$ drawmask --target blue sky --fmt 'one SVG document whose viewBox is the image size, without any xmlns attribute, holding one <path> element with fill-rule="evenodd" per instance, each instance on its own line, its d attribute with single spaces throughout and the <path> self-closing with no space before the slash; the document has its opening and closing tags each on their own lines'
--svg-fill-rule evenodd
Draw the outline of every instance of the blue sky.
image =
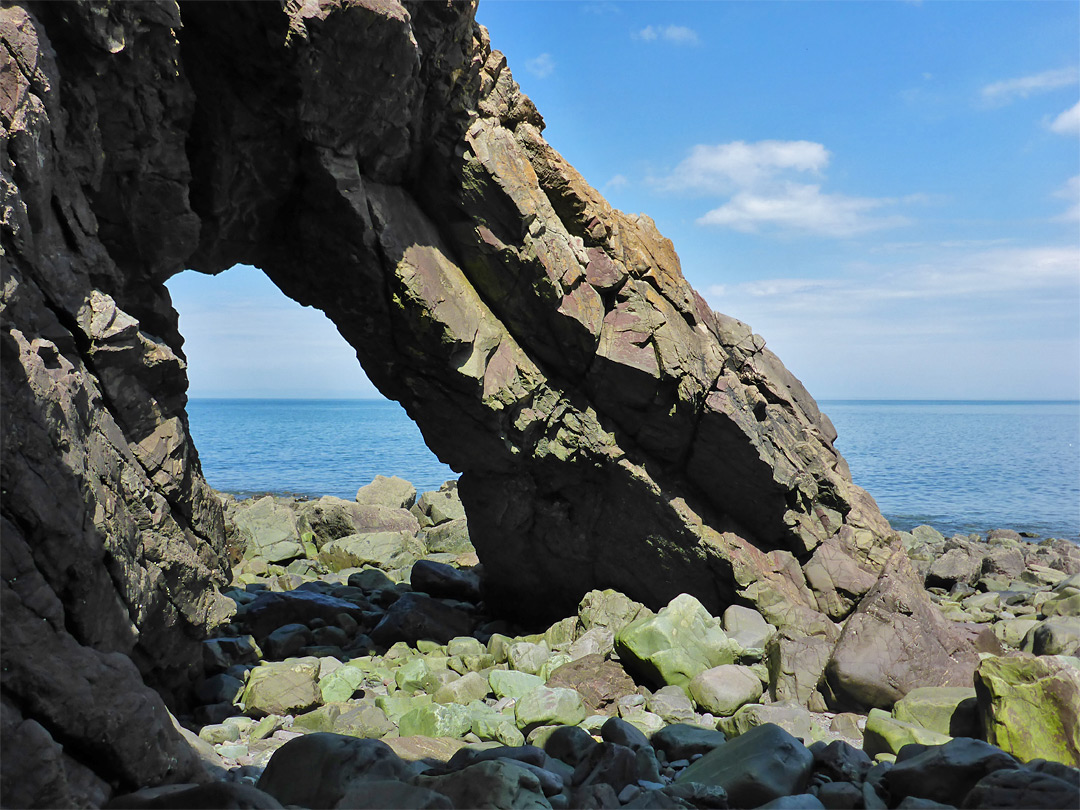
<svg viewBox="0 0 1080 810">
<path fill-rule="evenodd" d="M 649 214 L 677 247 L 685 275 L 713 307 L 749 323 L 817 398 L 1077 399 L 1080 392 L 1080 5 L 1074 2 L 550 2 L 481 0 L 478 17 L 547 121 L 546 138 L 618 209 Z M 213 279 L 184 273 L 169 282 L 187 342 L 192 396 L 375 396 L 352 353 L 321 314 L 288 302 L 257 270 L 238 268 Z"/>
</svg>

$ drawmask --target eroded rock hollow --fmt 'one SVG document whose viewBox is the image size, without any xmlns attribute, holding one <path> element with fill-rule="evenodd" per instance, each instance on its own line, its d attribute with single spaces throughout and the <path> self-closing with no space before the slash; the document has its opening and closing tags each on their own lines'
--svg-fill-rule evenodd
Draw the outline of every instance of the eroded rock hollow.
<svg viewBox="0 0 1080 810">
<path fill-rule="evenodd" d="M 41 750 L 41 784 L 128 785 L 154 784 L 185 770 L 190 756 L 173 730 L 164 704 L 184 694 L 199 638 L 228 611 L 216 588 L 227 580 L 221 507 L 204 480 L 186 427 L 186 360 L 164 280 L 187 268 L 215 274 L 241 262 L 257 265 L 290 297 L 327 312 L 379 390 L 404 406 L 438 456 L 458 471 L 471 534 L 486 569 L 490 602 L 550 616 L 571 606 L 590 588 L 616 588 L 655 608 L 688 591 L 714 612 L 733 602 L 751 603 L 794 639 L 817 639 L 826 652 L 890 555 L 889 527 L 833 446 L 835 431 L 804 388 L 745 324 L 712 311 L 683 278 L 674 248 L 649 218 L 615 211 L 544 139 L 542 118 L 474 18 L 476 4 L 379 0 L 289 3 L 34 3 L 0 9 L 0 101 L 5 128 L 3 163 L 3 737 Z"/>
</svg>

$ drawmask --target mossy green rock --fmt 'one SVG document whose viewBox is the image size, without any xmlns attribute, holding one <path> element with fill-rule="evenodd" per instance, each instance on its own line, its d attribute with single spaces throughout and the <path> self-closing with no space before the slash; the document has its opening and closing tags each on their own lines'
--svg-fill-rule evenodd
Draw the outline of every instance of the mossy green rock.
<svg viewBox="0 0 1080 810">
<path fill-rule="evenodd" d="M 454 656 L 483 655 L 488 653 L 487 647 L 477 639 L 469 636 L 452 638 L 446 645 L 447 656 Z"/>
<path fill-rule="evenodd" d="M 994 744 L 1025 762 L 1037 758 L 1061 762 L 1074 766 L 1080 765 L 1080 659 L 1063 656 L 1035 656 L 1019 653 L 1014 655 L 983 659 L 975 673 L 975 688 L 988 742 Z"/>
<path fill-rule="evenodd" d="M 305 714 L 296 717 L 293 723 L 294 728 L 311 732 L 329 732 L 363 738 L 377 739 L 392 731 L 394 726 L 383 711 L 371 702 L 345 702 L 325 705 Z"/>
<path fill-rule="evenodd" d="M 543 679 L 538 676 L 511 670 L 496 670 L 491 671 L 488 675 L 488 682 L 495 695 L 500 698 L 507 697 L 519 699 L 529 692 L 544 685 Z"/>
<path fill-rule="evenodd" d="M 318 658 L 308 657 L 276 663 L 264 663 L 250 672 L 247 684 L 241 697 L 241 702 L 248 714 L 257 717 L 270 714 L 285 715 L 305 712 L 319 704 L 321 699 L 318 683 L 320 665 Z"/>
<path fill-rule="evenodd" d="M 695 597 L 681 593 L 657 614 L 636 619 L 621 629 L 615 636 L 615 648 L 625 667 L 651 682 L 655 686 L 676 685 L 686 688 L 694 677 L 710 668 L 734 662 L 738 649 L 722 630 L 720 621 L 710 615 Z"/>
<path fill-rule="evenodd" d="M 471 731 L 473 719 L 468 707 L 458 704 L 433 704 L 415 707 L 402 716 L 399 722 L 399 734 L 403 737 L 413 736 L 458 738 Z"/>
<path fill-rule="evenodd" d="M 394 679 L 399 689 L 404 692 L 410 694 L 420 691 L 425 692 L 433 692 L 441 686 L 435 672 L 435 668 L 430 665 L 427 659 L 420 657 L 415 657 L 400 666 L 394 673 Z"/>
<path fill-rule="evenodd" d="M 868 755 L 873 756 L 882 753 L 896 755 L 903 746 L 913 743 L 925 745 L 940 745 L 949 741 L 953 737 L 893 718 L 890 713 L 880 709 L 875 708 L 870 710 L 866 723 L 863 748 Z"/>
<path fill-rule="evenodd" d="M 911 691 L 894 705 L 892 715 L 895 719 L 949 736 L 979 737 L 979 725 L 975 689 L 965 687 L 920 687 Z"/>
<path fill-rule="evenodd" d="M 526 732 L 537 726 L 544 725 L 576 725 L 586 718 L 587 712 L 581 695 L 573 689 L 540 687 L 527 693 L 517 701 L 515 709 L 516 726 Z"/>
<path fill-rule="evenodd" d="M 442 686 L 436 690 L 433 696 L 434 702 L 443 704 L 447 703 L 468 704 L 475 700 L 481 699 L 491 692 L 487 677 L 471 672 Z"/>
<path fill-rule="evenodd" d="M 358 667 L 345 665 L 336 669 L 320 679 L 319 686 L 323 703 L 330 703 L 342 702 L 350 699 L 357 690 L 361 688 L 365 680 L 365 672 Z"/>
<path fill-rule="evenodd" d="M 430 705 L 433 701 L 431 696 L 424 694 L 412 696 L 399 693 L 391 696 L 379 696 L 375 698 L 375 705 L 383 711 L 391 721 L 397 724 L 403 715 L 417 707 Z"/>
<path fill-rule="evenodd" d="M 474 707 L 470 707 L 472 711 L 472 731 L 481 741 L 496 741 L 508 746 L 517 747 L 525 744 L 525 738 L 512 719 L 505 715 L 486 707 L 487 711 Z"/>
</svg>

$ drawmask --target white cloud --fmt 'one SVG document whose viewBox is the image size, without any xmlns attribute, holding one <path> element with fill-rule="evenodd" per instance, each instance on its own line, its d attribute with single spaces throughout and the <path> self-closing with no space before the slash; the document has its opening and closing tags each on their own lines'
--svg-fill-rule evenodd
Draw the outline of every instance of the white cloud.
<svg viewBox="0 0 1080 810">
<path fill-rule="evenodd" d="M 604 184 L 603 188 L 604 190 L 624 188 L 629 184 L 629 179 L 624 175 L 620 173 L 613 176 Z"/>
<path fill-rule="evenodd" d="M 1074 106 L 1058 115 L 1048 126 L 1055 133 L 1066 135 L 1080 135 L 1080 101 Z"/>
<path fill-rule="evenodd" d="M 1071 206 L 1062 214 L 1054 219 L 1058 221 L 1073 223 L 1080 222 L 1080 174 L 1069 179 L 1063 188 L 1057 191 L 1054 196 L 1065 199 L 1071 202 Z"/>
<path fill-rule="evenodd" d="M 767 194 L 740 192 L 724 205 L 710 211 L 696 220 L 697 224 L 724 226 L 744 232 L 758 232 L 764 226 L 772 226 L 780 229 L 838 237 L 847 237 L 874 230 L 905 224 L 909 221 L 901 216 L 869 217 L 868 213 L 893 201 L 885 199 L 858 198 L 837 194 L 822 194 L 819 186 L 788 183 L 780 190 Z"/>
<path fill-rule="evenodd" d="M 548 53 L 543 53 L 533 59 L 526 61 L 525 66 L 529 73 L 541 79 L 548 77 L 554 72 L 555 64 L 553 57 Z"/>
<path fill-rule="evenodd" d="M 796 179 L 808 174 L 821 179 L 832 155 L 822 144 L 805 140 L 793 141 L 766 140 L 750 143 L 739 141 L 715 145 L 697 145 L 669 176 L 652 181 L 663 191 L 729 197 L 723 204 L 707 212 L 696 220 L 698 225 L 726 227 L 745 232 L 757 232 L 768 229 L 841 237 L 846 237 L 874 230 L 906 224 L 909 220 L 899 215 L 874 215 L 875 210 L 889 205 L 924 203 L 931 198 L 916 193 L 901 199 L 854 197 L 836 193 L 824 193 L 820 183 L 809 184 Z"/>
<path fill-rule="evenodd" d="M 697 33 L 689 27 L 676 25 L 658 26 L 650 25 L 633 34 L 634 38 L 649 42 L 661 40 L 678 45 L 695 45 L 700 44 L 700 39 Z"/>
<path fill-rule="evenodd" d="M 1078 82 L 1078 71 L 1075 67 L 1048 70 L 1037 74 L 994 82 L 982 88 L 982 95 L 985 100 L 1000 104 L 1006 104 L 1031 95 L 1073 85 Z"/>
<path fill-rule="evenodd" d="M 708 193 L 723 193 L 734 188 L 756 186 L 786 170 L 807 171 L 819 174 L 828 164 L 831 155 L 822 144 L 802 140 L 798 141 L 765 140 L 753 143 L 739 141 L 716 145 L 696 145 L 691 151 L 690 156 L 680 163 L 668 178 L 661 182 L 663 189 L 674 191 L 696 191 Z"/>
</svg>

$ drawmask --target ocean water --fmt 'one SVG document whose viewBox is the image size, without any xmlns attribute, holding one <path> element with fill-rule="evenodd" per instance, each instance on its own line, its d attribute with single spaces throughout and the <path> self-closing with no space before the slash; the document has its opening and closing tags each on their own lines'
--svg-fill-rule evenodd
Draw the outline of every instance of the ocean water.
<svg viewBox="0 0 1080 810">
<path fill-rule="evenodd" d="M 822 401 L 821 405 L 838 429 L 837 446 L 849 463 L 854 480 L 874 496 L 884 514 L 897 530 L 929 523 L 948 535 L 1008 528 L 1040 535 L 1080 540 L 1080 402 L 1005 402 Z M 216 489 L 241 495 L 267 492 L 354 498 L 356 490 L 379 474 L 406 477 L 421 491 L 435 489 L 456 474 L 428 450 L 417 427 L 395 402 L 371 400 L 312 400 L 192 399 L 187 410 L 206 478 Z"/>
<path fill-rule="evenodd" d="M 836 446 L 848 462 L 854 481 L 871 493 L 894 528 L 904 530 L 927 523 L 946 534 L 981 532 L 1000 528 L 1074 540 L 1080 539 L 1080 402 L 895 401 L 823 401 L 818 403 L 838 429 Z"/>
</svg>

